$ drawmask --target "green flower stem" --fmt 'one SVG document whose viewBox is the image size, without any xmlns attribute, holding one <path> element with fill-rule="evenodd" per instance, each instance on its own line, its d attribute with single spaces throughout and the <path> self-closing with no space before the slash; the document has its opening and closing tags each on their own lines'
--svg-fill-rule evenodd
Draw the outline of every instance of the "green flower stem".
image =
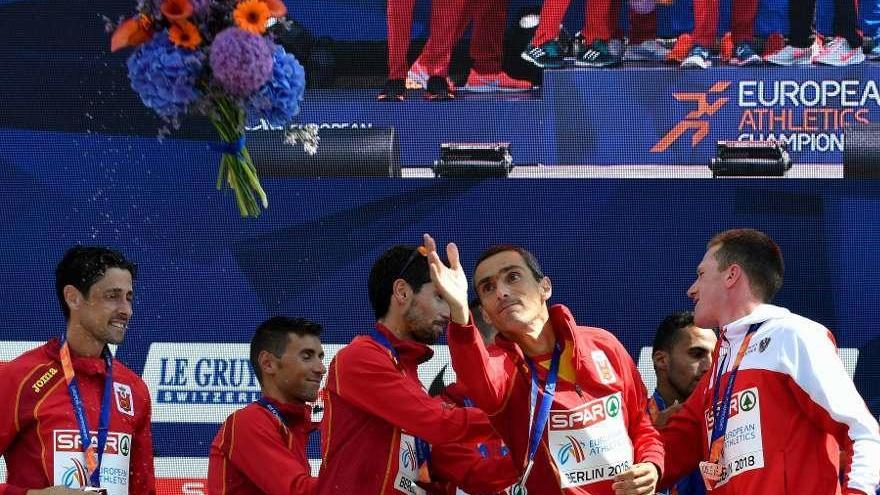
<svg viewBox="0 0 880 495">
<path fill-rule="evenodd" d="M 239 154 L 223 154 L 218 172 L 217 189 L 221 190 L 225 181 L 229 188 L 233 190 L 241 216 L 259 216 L 261 210 L 260 205 L 264 208 L 268 208 L 268 199 L 262 187 L 255 167 L 249 152 L 245 146 Z M 219 97 L 214 100 L 216 112 L 211 116 L 211 120 L 221 139 L 227 143 L 235 143 L 244 134 L 245 114 L 242 108 L 226 97 Z"/>
</svg>

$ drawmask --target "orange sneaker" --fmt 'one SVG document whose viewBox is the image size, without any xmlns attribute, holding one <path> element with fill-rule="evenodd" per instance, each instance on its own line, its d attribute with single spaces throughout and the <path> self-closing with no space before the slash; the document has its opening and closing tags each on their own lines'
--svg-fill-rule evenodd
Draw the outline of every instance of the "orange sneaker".
<svg viewBox="0 0 880 495">
<path fill-rule="evenodd" d="M 776 33 L 774 32 L 767 37 L 764 44 L 763 56 L 765 59 L 775 54 L 784 48 L 786 44 L 785 39 L 781 33 Z"/>
<path fill-rule="evenodd" d="M 678 37 L 672 49 L 668 53 L 666 59 L 668 62 L 672 62 L 679 64 L 687 57 L 694 43 L 693 37 L 689 34 L 685 33 Z"/>
<path fill-rule="evenodd" d="M 493 92 L 521 92 L 533 89 L 531 81 L 515 79 L 504 72 L 481 74 L 471 69 L 466 85 L 461 89 L 465 91 L 486 93 Z"/>
</svg>

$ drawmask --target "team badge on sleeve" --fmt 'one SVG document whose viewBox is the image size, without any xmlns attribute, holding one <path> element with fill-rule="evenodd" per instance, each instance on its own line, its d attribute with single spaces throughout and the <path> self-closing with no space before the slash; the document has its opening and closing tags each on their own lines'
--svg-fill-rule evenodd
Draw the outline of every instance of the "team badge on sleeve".
<svg viewBox="0 0 880 495">
<path fill-rule="evenodd" d="M 113 386 L 116 406 L 118 411 L 129 416 L 134 416 L 132 392 L 130 386 L 116 382 L 113 382 Z"/>
</svg>

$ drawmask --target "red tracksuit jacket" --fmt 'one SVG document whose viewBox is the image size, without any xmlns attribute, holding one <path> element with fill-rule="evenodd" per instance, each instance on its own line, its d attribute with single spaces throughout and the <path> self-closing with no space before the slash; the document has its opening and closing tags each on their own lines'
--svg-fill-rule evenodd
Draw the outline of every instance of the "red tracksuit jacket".
<svg viewBox="0 0 880 495">
<path fill-rule="evenodd" d="M 57 485 L 65 485 L 77 488 L 84 486 L 84 456 L 81 449 L 79 427 L 74 414 L 59 357 L 60 341 L 53 339 L 45 344 L 22 355 L 0 368 L 0 453 L 6 460 L 8 471 L 7 483 L 0 485 L 0 495 L 23 495 L 29 489 L 39 489 Z M 109 495 L 139 495 L 155 493 L 151 432 L 150 428 L 151 406 L 149 391 L 139 376 L 114 359 L 113 364 L 113 390 L 110 407 L 109 432 L 101 466 L 101 486 L 108 489 Z M 73 367 L 85 408 L 86 417 L 93 438 L 98 427 L 100 408 L 105 382 L 105 363 L 103 358 L 78 357 L 72 354 Z"/>
<path fill-rule="evenodd" d="M 208 486 L 210 495 L 230 495 L 262 493 L 269 495 L 312 495 L 316 479 L 312 477 L 306 451 L 309 433 L 312 429 L 310 406 L 303 404 L 285 404 L 269 399 L 287 421 L 287 427 L 266 408 L 255 402 L 231 414 L 220 428 L 211 446 L 208 469 Z"/>
<path fill-rule="evenodd" d="M 716 495 L 803 494 L 874 494 L 880 477 L 880 435 L 877 424 L 848 376 L 838 355 L 830 332 L 821 325 L 777 306 L 761 305 L 750 314 L 726 326 L 712 361 L 724 367 L 720 390 L 725 391 L 733 362 L 750 324 L 764 322 L 752 337 L 734 382 L 722 461 L 726 473 L 712 493 Z M 661 432 L 666 446 L 666 468 L 663 484 L 669 484 L 697 467 L 698 462 L 708 458 L 708 438 L 714 387 L 713 368 L 699 384 L 680 412 L 671 417 Z M 839 472 L 845 477 L 842 489 Z"/>
<path fill-rule="evenodd" d="M 370 337 L 359 336 L 337 353 L 330 365 L 326 387 L 325 410 L 321 428 L 323 459 L 316 493 L 324 495 L 355 493 L 362 495 L 390 495 L 424 493 L 411 483 L 414 455 L 412 437 L 418 437 L 431 444 L 431 471 L 446 480 L 452 480 L 465 489 L 473 482 L 472 477 L 484 476 L 484 470 L 473 468 L 480 460 L 470 445 L 494 433 L 485 414 L 477 409 L 456 407 L 438 398 L 431 398 L 417 377 L 417 366 L 431 358 L 433 352 L 427 345 L 409 341 L 400 341 L 384 326 L 377 324 L 377 330 L 385 335 L 400 357 L 395 360 L 390 351 Z"/>
<path fill-rule="evenodd" d="M 575 384 L 559 379 L 549 419 L 526 486 L 529 493 L 579 495 L 612 493 L 611 479 L 634 463 L 651 462 L 663 469 L 663 446 L 646 410 L 647 393 L 632 359 L 614 336 L 602 329 L 577 326 L 569 310 L 560 304 L 550 307 L 550 322 L 558 340 L 571 347 L 570 359 L 576 378 Z M 488 413 L 493 424 L 509 447 L 516 465 L 525 466 L 528 447 L 531 377 L 529 369 L 518 346 L 501 336 L 496 337 L 496 345 L 487 350 L 473 324 L 459 325 L 452 323 L 449 328 L 448 339 L 453 364 L 459 381 L 465 384 L 478 406 Z"/>
</svg>

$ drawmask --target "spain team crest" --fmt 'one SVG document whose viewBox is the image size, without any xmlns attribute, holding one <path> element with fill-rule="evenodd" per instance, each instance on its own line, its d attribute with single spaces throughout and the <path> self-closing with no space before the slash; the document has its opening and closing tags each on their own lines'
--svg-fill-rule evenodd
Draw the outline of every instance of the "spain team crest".
<svg viewBox="0 0 880 495">
<path fill-rule="evenodd" d="M 602 384 L 610 384 L 616 382 L 616 375 L 612 366 L 606 354 L 601 350 L 594 350 L 591 354 L 597 373 Z"/>
<path fill-rule="evenodd" d="M 118 411 L 129 416 L 134 416 L 132 392 L 130 386 L 116 382 L 114 382 L 113 385 L 115 400 Z"/>
</svg>

